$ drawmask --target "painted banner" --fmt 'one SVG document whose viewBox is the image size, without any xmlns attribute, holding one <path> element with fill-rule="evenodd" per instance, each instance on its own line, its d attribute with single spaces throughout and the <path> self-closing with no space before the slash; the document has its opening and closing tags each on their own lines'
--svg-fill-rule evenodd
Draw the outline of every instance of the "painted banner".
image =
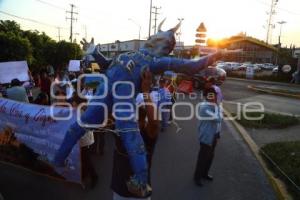
<svg viewBox="0 0 300 200">
<path fill-rule="evenodd" d="M 76 119 L 76 111 L 65 107 L 51 107 L 24 103 L 2 98 L 0 98 L 0 160 L 12 163 L 45 175 L 63 179 L 67 181 L 81 183 L 81 169 L 80 150 L 78 144 L 74 147 L 66 162 L 67 167 L 61 168 L 56 168 L 50 165 L 48 161 L 53 159 L 56 152 L 59 148 L 62 142 L 66 132 L 69 127 Z"/>
<path fill-rule="evenodd" d="M 6 83 L 10 83 L 12 79 L 18 79 L 21 81 L 28 81 L 29 79 L 28 72 L 28 68 L 27 61 L 13 61 L 11 62 L 4 62 L 0 63 L 0 83 L 4 84 Z"/>
</svg>

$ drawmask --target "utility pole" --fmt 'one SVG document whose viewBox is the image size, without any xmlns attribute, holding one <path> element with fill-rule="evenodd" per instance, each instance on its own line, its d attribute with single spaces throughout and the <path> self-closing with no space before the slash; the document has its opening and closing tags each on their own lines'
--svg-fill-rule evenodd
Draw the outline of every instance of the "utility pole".
<svg viewBox="0 0 300 200">
<path fill-rule="evenodd" d="M 161 9 L 161 7 L 153 6 L 152 8 L 156 11 L 152 12 L 153 15 L 154 13 L 154 34 L 156 34 L 157 28 L 157 18 L 158 20 L 157 15 L 161 13 L 156 12 L 160 9 Z"/>
<path fill-rule="evenodd" d="M 61 39 L 61 34 L 60 33 L 61 27 L 57 27 L 58 31 L 58 37 L 57 35 L 59 42 Z"/>
<path fill-rule="evenodd" d="M 74 17 L 74 15 L 78 15 L 78 12 L 74 12 L 74 8 L 77 7 L 73 4 L 70 4 L 71 8 L 71 9 L 70 11 L 66 11 L 67 14 L 70 14 L 70 17 L 65 18 L 68 20 L 70 20 L 70 41 L 72 44 L 73 40 L 73 22 L 78 20 L 77 19 L 77 18 Z"/>
<path fill-rule="evenodd" d="M 269 14 L 268 12 L 267 28 L 266 42 L 267 44 L 271 43 L 272 35 L 272 29 L 273 29 L 275 25 L 273 23 L 273 16 L 274 16 L 276 12 L 275 11 L 275 7 L 277 4 L 279 0 L 272 0 L 270 10 Z"/>
<path fill-rule="evenodd" d="M 149 29 L 148 38 L 150 38 L 151 32 L 151 28 L 152 14 L 152 0 L 150 0 L 150 11 L 149 24 Z"/>
<path fill-rule="evenodd" d="M 278 41 L 279 39 L 278 44 L 281 48 L 281 39 L 282 29 L 282 25 L 288 22 L 285 21 L 280 21 L 276 23 L 280 24 L 280 31 Z"/>
</svg>

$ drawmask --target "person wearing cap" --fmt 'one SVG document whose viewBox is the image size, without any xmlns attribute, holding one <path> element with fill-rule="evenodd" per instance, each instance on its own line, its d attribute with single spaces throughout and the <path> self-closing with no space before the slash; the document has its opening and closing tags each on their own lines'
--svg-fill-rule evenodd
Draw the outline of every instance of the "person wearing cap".
<svg viewBox="0 0 300 200">
<path fill-rule="evenodd" d="M 17 101 L 29 103 L 29 102 L 26 90 L 22 85 L 19 79 L 13 79 L 11 82 L 11 88 L 7 89 L 7 98 L 10 99 Z"/>
<path fill-rule="evenodd" d="M 205 89 L 204 93 L 205 101 L 201 105 L 199 111 L 199 120 L 200 122 L 198 128 L 198 134 L 199 138 L 200 148 L 198 155 L 198 158 L 194 175 L 194 182 L 199 186 L 203 186 L 202 181 L 203 179 L 211 181 L 213 180 L 213 177 L 208 173 L 212 163 L 214 157 L 214 153 L 217 142 L 220 137 L 220 130 L 219 130 L 222 118 L 220 107 L 217 102 L 217 93 L 213 87 Z"/>
</svg>

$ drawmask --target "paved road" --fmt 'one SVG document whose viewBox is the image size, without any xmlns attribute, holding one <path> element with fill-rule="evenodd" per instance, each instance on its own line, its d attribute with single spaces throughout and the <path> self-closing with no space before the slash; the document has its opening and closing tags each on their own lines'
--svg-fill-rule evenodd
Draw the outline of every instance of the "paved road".
<svg viewBox="0 0 300 200">
<path fill-rule="evenodd" d="M 285 97 L 273 95 L 258 93 L 247 88 L 248 84 L 257 85 L 262 85 L 262 83 L 257 82 L 253 81 L 227 80 L 222 87 L 222 89 L 225 99 L 225 107 L 232 111 L 236 111 L 237 108 L 236 103 L 240 103 L 244 104 L 248 102 L 261 102 L 264 106 L 266 111 L 282 113 L 287 114 L 300 115 L 300 103 L 299 99 L 296 99 Z M 271 85 L 273 87 L 279 87 L 277 88 L 289 87 L 285 85 L 280 85 L 280 84 L 276 86 L 274 83 L 270 83 L 264 82 L 263 84 L 267 85 Z M 291 88 L 300 88 L 299 86 L 288 86 Z"/>
<path fill-rule="evenodd" d="M 197 140 L 196 128 L 197 124 L 196 118 L 191 120 L 178 122 L 179 127 L 183 129 L 177 134 L 175 125 L 171 125 L 166 132 L 160 134 L 154 157 L 152 174 L 153 190 L 153 200 L 164 200 L 168 199 L 177 200 L 220 200 L 251 200 L 255 199 L 260 200 L 271 200 L 276 199 L 273 191 L 257 161 L 242 140 L 237 132 L 227 123 L 223 123 L 223 135 L 217 147 L 216 155 L 211 172 L 216 179 L 210 183 L 206 182 L 203 188 L 196 187 L 192 180 L 199 146 Z M 31 173 L 8 166 L 0 164 L 0 191 L 7 200 L 31 199 L 56 200 L 97 200 L 101 199 L 106 200 L 110 200 L 112 195 L 109 185 L 110 181 L 111 171 L 113 139 L 111 135 L 106 135 L 106 143 L 104 156 L 94 156 L 94 163 L 97 167 L 100 178 L 99 183 L 95 189 L 86 191 L 77 185 L 66 184 L 51 180 L 47 178 L 31 174 Z M 178 108 L 177 112 L 180 117 L 188 112 L 183 108 Z"/>
</svg>

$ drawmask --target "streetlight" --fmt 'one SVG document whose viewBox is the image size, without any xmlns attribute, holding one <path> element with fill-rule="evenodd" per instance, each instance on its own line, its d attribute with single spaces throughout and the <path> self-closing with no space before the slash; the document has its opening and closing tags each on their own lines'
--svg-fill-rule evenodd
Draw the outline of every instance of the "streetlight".
<svg viewBox="0 0 300 200">
<path fill-rule="evenodd" d="M 280 24 L 280 29 L 279 40 L 279 44 L 281 47 L 281 40 L 282 26 L 284 24 L 288 22 L 285 21 L 280 21 L 276 23 Z"/>
<path fill-rule="evenodd" d="M 282 26 L 284 24 L 288 22 L 285 21 L 280 21 L 276 23 L 280 24 L 280 31 L 278 41 L 279 39 L 278 44 L 278 52 L 276 61 L 277 65 L 280 63 L 280 57 L 279 53 L 280 55 L 281 45 L 281 40 Z"/>
<path fill-rule="evenodd" d="M 130 18 L 128 20 L 132 22 L 137 26 L 139 27 L 139 37 L 138 37 L 140 41 L 141 26 L 140 24 L 139 24 L 134 20 Z"/>
</svg>

